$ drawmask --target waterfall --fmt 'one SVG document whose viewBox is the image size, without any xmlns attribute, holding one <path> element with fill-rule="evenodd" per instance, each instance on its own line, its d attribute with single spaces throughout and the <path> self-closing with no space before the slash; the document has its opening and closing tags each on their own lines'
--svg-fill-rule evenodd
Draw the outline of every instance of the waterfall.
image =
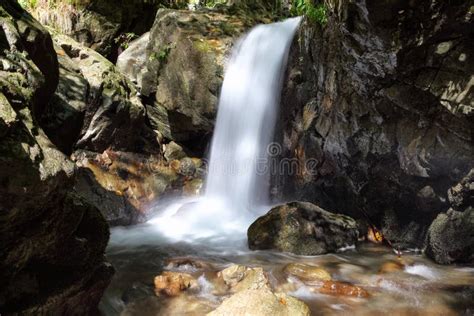
<svg viewBox="0 0 474 316">
<path fill-rule="evenodd" d="M 150 221 L 167 235 L 179 239 L 186 237 L 203 237 L 245 233 L 252 221 L 260 215 L 258 211 L 268 204 L 269 186 L 268 172 L 264 168 L 269 159 L 268 154 L 270 143 L 273 137 L 278 108 L 282 79 L 285 69 L 290 45 L 301 18 L 290 18 L 282 22 L 256 26 L 236 44 L 226 70 L 219 103 L 217 119 L 212 143 L 204 196 L 191 203 L 178 202 L 171 206 L 159 217 Z"/>
<path fill-rule="evenodd" d="M 288 52 L 295 31 L 301 18 L 294 18 L 278 23 L 257 26 L 244 38 L 236 46 L 225 75 L 219 103 L 217 120 L 212 144 L 209 168 L 205 194 L 210 198 L 224 198 L 228 205 L 238 211 L 250 210 L 265 202 L 269 191 L 267 179 L 261 173 L 265 170 L 258 164 L 263 164 L 268 161 L 268 149 L 273 136 L 281 87 L 282 75 L 285 69 Z"/>
</svg>

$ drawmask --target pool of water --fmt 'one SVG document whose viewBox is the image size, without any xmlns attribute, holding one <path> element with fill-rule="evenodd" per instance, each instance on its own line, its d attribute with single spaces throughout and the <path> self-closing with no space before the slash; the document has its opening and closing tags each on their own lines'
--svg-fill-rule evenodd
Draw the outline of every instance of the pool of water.
<svg viewBox="0 0 474 316">
<path fill-rule="evenodd" d="M 415 250 L 403 252 L 400 258 L 387 247 L 366 243 L 347 249 L 341 249 L 338 253 L 309 257 L 269 251 L 251 251 L 247 249 L 245 240 L 237 238 L 216 238 L 179 242 L 172 241 L 161 236 L 153 225 L 146 224 L 128 228 L 113 228 L 107 256 L 116 269 L 116 273 L 100 304 L 101 312 L 105 315 L 204 315 L 218 306 L 230 294 L 221 289 L 216 277 L 217 272 L 235 263 L 253 267 L 262 267 L 267 274 L 273 289 L 296 297 L 307 303 L 314 315 L 378 315 L 382 314 L 397 315 L 474 315 L 474 267 L 462 266 L 442 266 L 434 263 Z M 367 298 L 359 298 L 319 294 L 311 285 L 306 285 L 286 275 L 283 270 L 288 263 L 305 263 L 322 267 L 330 273 L 333 280 L 348 282 L 364 289 L 371 295 Z M 190 273 L 198 280 L 200 290 L 182 294 L 177 297 L 155 296 L 153 283 L 154 277 L 166 270 L 172 270 Z M 171 259 L 184 257 L 199 262 L 201 267 L 196 268 L 191 265 L 175 266 L 167 264 Z M 400 269 L 393 271 L 387 268 L 394 262 L 404 264 Z"/>
</svg>

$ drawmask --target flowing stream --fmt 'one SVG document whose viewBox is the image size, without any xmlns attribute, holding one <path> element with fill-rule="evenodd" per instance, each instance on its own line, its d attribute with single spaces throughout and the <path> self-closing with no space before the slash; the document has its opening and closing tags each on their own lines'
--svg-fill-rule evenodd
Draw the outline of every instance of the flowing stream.
<svg viewBox="0 0 474 316">
<path fill-rule="evenodd" d="M 268 209 L 268 178 L 261 168 L 268 158 L 268 150 L 273 135 L 282 78 L 291 41 L 300 21 L 299 17 L 278 23 L 258 26 L 236 44 L 226 72 L 222 89 L 216 126 L 212 143 L 209 169 L 204 196 L 196 199 L 174 201 L 155 210 L 158 215 L 147 223 L 133 227 L 113 229 L 107 255 L 117 271 L 101 303 L 100 310 L 105 315 L 203 315 L 216 308 L 228 294 L 216 278 L 216 273 L 232 263 L 262 267 L 268 275 L 273 288 L 299 298 L 307 303 L 314 315 L 378 315 L 382 314 L 407 315 L 453 315 L 474 313 L 474 269 L 467 267 L 443 267 L 435 265 L 415 251 L 405 252 L 400 260 L 387 248 L 366 244 L 354 249 L 347 249 L 335 254 L 311 257 L 305 257 L 267 251 L 249 251 L 246 245 L 246 230 L 251 223 Z M 370 293 L 369 298 L 357 298 L 323 295 L 306 285 L 285 275 L 282 270 L 286 264 L 295 262 L 312 264 L 326 269 L 335 280 L 349 282 L 362 287 Z M 172 297 L 155 296 L 153 281 L 164 269 L 190 273 L 198 280 L 199 290 Z M 171 264 L 178 257 L 186 257 L 185 264 Z M 397 271 L 383 271 L 385 265 L 399 267 Z M 404 265 L 392 263 L 402 260 Z"/>
</svg>

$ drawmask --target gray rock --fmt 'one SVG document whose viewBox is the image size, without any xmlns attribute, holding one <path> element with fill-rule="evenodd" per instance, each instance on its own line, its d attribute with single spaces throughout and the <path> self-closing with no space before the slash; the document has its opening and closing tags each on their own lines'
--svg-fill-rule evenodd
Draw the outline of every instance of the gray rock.
<svg viewBox="0 0 474 316">
<path fill-rule="evenodd" d="M 235 37 L 242 33 L 249 25 L 238 17 L 215 12 L 197 12 L 160 9 L 149 35 L 150 40 L 146 49 L 146 62 L 144 68 L 137 78 L 138 88 L 143 95 L 150 98 L 148 115 L 154 126 L 164 125 L 169 127 L 164 136 L 170 140 L 185 141 L 200 137 L 212 132 L 216 112 L 218 97 L 224 74 L 224 64 Z"/>
<path fill-rule="evenodd" d="M 302 200 L 314 202 L 324 208 L 340 211 L 353 217 L 365 219 L 364 211 L 372 220 L 393 243 L 404 246 L 422 247 L 428 227 L 436 216 L 449 208 L 447 191 L 474 166 L 473 123 L 471 111 L 465 110 L 472 105 L 472 83 L 473 63 L 462 58 L 473 54 L 472 37 L 472 14 L 468 3 L 440 3 L 434 7 L 430 1 L 422 1 L 416 5 L 404 1 L 380 2 L 361 1 L 357 2 L 326 1 L 330 12 L 325 28 L 305 20 L 297 34 L 291 51 L 281 100 L 280 117 L 276 138 L 282 145 L 282 158 L 297 160 L 300 166 L 311 160 L 309 171 L 301 166 L 300 172 L 287 173 L 274 178 L 274 186 L 280 200 Z"/>
<path fill-rule="evenodd" d="M 117 68 L 124 74 L 133 82 L 136 83 L 138 75 L 145 65 L 147 60 L 146 48 L 149 42 L 150 35 L 149 31 L 139 38 L 130 43 L 129 47 L 118 57 L 117 64 Z"/>
<path fill-rule="evenodd" d="M 67 314 L 73 311 L 78 314 L 86 315 L 94 313 L 103 293 L 111 278 L 114 269 L 105 261 L 104 252 L 109 237 L 108 226 L 98 210 L 76 195 L 72 189 L 75 173 L 74 165 L 48 138 L 38 121 L 57 86 L 58 64 L 50 35 L 40 24 L 20 8 L 16 1 L 0 0 L 0 180 L 0 277 L 2 284 L 0 291 L 0 311 L 7 314 L 36 315 L 56 315 Z M 61 280 L 61 282 L 48 282 L 44 280 Z"/>
<path fill-rule="evenodd" d="M 275 207 L 266 214 L 255 221 L 248 229 L 248 242 L 249 248 L 253 250 L 274 249 L 281 251 L 289 252 L 300 255 L 318 255 L 333 252 L 343 247 L 354 245 L 357 241 L 358 235 L 357 224 L 352 218 L 343 215 L 330 213 L 313 204 L 305 202 L 293 202 Z"/>
<path fill-rule="evenodd" d="M 161 152 L 156 133 L 147 124 L 146 111 L 133 85 L 125 76 L 121 74 L 111 62 L 93 50 L 78 43 L 71 38 L 51 30 L 56 50 L 60 58 L 61 74 L 59 86 L 54 97 L 44 112 L 41 121 L 48 135 L 64 152 L 70 153 L 75 149 L 84 149 L 99 152 L 110 149 L 143 153 L 154 153 Z"/>
<path fill-rule="evenodd" d="M 174 160 L 179 160 L 186 157 L 187 156 L 182 147 L 173 141 L 165 145 L 166 146 L 164 152 L 164 158 L 169 162 L 173 161 Z"/>
<path fill-rule="evenodd" d="M 429 227 L 427 236 L 425 254 L 440 264 L 463 263 L 474 263 L 474 237 L 472 233 L 474 229 L 474 168 L 459 183 L 451 188 L 448 193 L 451 204 L 451 208 L 445 213 L 439 214 Z"/>
</svg>

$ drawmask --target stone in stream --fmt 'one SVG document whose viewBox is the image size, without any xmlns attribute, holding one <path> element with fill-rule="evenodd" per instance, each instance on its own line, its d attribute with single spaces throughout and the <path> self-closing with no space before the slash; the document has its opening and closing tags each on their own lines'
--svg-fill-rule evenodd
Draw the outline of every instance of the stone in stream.
<svg viewBox="0 0 474 316">
<path fill-rule="evenodd" d="M 218 277 L 222 278 L 227 286 L 229 286 L 232 292 L 238 292 L 243 290 L 269 288 L 269 282 L 267 277 L 261 267 L 252 268 L 240 265 L 233 265 L 217 273 Z"/>
<path fill-rule="evenodd" d="M 321 287 L 317 289 L 318 292 L 324 294 L 338 296 L 347 296 L 359 298 L 365 298 L 369 297 L 369 293 L 364 289 L 349 283 L 344 282 L 332 281 L 325 281 Z"/>
<path fill-rule="evenodd" d="M 154 281 L 155 287 L 155 293 L 158 297 L 162 294 L 166 294 L 168 296 L 176 296 L 180 294 L 180 293 L 189 289 L 198 289 L 199 287 L 197 280 L 191 275 L 187 273 L 183 273 L 166 271 L 160 275 L 155 277 Z"/>
<path fill-rule="evenodd" d="M 396 272 L 402 271 L 404 268 L 405 267 L 404 264 L 398 261 L 388 261 L 381 265 L 378 273 L 380 274 Z"/>
<path fill-rule="evenodd" d="M 284 271 L 287 274 L 295 277 L 299 279 L 304 282 L 315 282 L 327 281 L 331 280 L 331 275 L 325 270 L 319 267 L 306 264 L 298 263 L 292 263 L 285 266 Z"/>
<path fill-rule="evenodd" d="M 318 255 L 333 252 L 343 247 L 354 245 L 357 241 L 358 235 L 357 224 L 352 218 L 343 215 L 330 213 L 313 204 L 304 202 L 293 202 L 275 207 L 266 214 L 255 221 L 248 230 L 248 242 L 249 248 L 253 250 L 262 249 L 275 249 L 281 251 L 289 252 L 301 255 Z"/>
<path fill-rule="evenodd" d="M 237 316 L 293 316 L 310 316 L 310 309 L 305 303 L 291 296 L 281 293 L 274 293 L 267 288 L 262 288 L 260 289 L 250 289 L 238 292 L 227 299 L 215 310 L 207 314 L 209 316 L 226 316 L 230 315 Z"/>
<path fill-rule="evenodd" d="M 461 263 L 474 263 L 474 236 L 472 232 L 474 231 L 474 169 L 472 169 L 460 182 L 447 191 L 451 207 L 446 213 L 442 213 L 438 215 L 429 228 L 427 236 L 425 254 L 437 262 L 442 264 Z"/>
</svg>

